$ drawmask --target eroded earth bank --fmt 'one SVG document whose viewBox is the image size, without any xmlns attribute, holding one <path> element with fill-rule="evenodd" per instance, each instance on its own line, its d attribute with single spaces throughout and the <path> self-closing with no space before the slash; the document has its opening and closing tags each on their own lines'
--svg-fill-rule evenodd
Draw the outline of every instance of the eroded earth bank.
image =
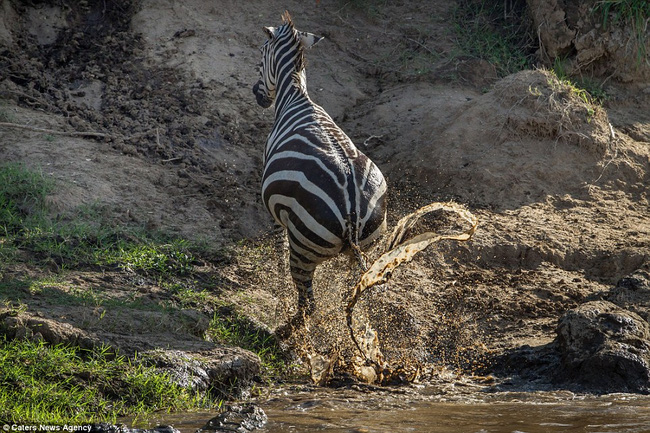
<svg viewBox="0 0 650 433">
<path fill-rule="evenodd" d="M 356 310 L 357 323 L 376 330 L 385 359 L 396 368 L 390 383 L 468 381 L 482 390 L 563 389 L 589 393 L 650 391 L 650 218 L 647 189 L 650 182 L 650 91 L 646 40 L 619 19 L 604 27 L 591 1 L 565 11 L 553 1 L 514 2 L 505 15 L 541 29 L 525 59 L 529 66 L 517 72 L 468 52 L 457 24 L 459 8 L 473 2 L 338 2 L 84 1 L 2 1 L 0 12 L 0 164 L 19 163 L 52 182 L 44 202 L 50 222 L 94 226 L 93 246 L 115 253 L 111 260 L 73 256 L 65 252 L 88 239 L 70 232 L 51 235 L 57 251 L 36 247 L 25 232 L 0 238 L 0 326 L 6 340 L 25 338 L 88 348 L 107 346 L 171 374 L 177 381 L 203 391 L 212 389 L 229 399 L 248 398 L 273 381 L 309 382 L 309 356 L 331 360 L 333 368 L 315 378 L 336 387 L 370 379 L 349 366 L 356 355 L 345 326 L 344 305 L 359 271 L 345 256 L 319 267 L 315 288 L 318 310 L 307 327 L 286 341 L 276 342 L 272 333 L 296 308 L 283 237 L 262 206 L 259 194 L 263 144 L 273 122 L 273 112 L 258 107 L 250 89 L 258 78 L 259 46 L 265 41 L 262 26 L 280 25 L 280 14 L 288 8 L 297 27 L 326 37 L 308 53 L 307 75 L 310 95 L 382 169 L 390 185 L 389 224 L 429 202 L 451 200 L 462 204 L 480 219 L 470 243 L 439 243 L 396 271 L 388 284 L 365 294 Z M 140 244 L 140 253 L 148 244 L 128 232 L 165 233 L 157 254 L 126 258 L 115 245 Z M 438 214 L 420 228 L 447 231 L 455 222 Z M 267 348 L 271 347 L 284 366 L 270 374 Z M 591 79 L 592 95 L 566 78 L 570 76 Z M 25 199 L 17 209 L 27 217 L 34 213 L 34 204 Z M 96 234 L 109 227 L 120 236 L 110 241 Z M 235 339 L 233 333 L 256 337 Z"/>
</svg>

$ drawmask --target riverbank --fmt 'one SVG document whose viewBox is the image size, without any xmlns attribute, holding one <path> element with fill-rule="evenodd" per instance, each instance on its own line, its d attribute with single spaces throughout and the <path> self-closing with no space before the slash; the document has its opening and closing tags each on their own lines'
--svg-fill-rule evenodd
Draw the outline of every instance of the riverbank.
<svg viewBox="0 0 650 433">
<path fill-rule="evenodd" d="M 649 391 L 649 286 L 650 223 L 647 211 L 650 168 L 650 91 L 643 71 L 609 70 L 607 57 L 622 54 L 612 48 L 573 77 L 568 76 L 569 57 L 565 69 L 532 66 L 539 44 L 513 47 L 525 7 L 474 15 L 471 2 L 387 5 L 272 3 L 228 3 L 217 9 L 200 0 L 180 2 L 89 1 L 73 12 L 52 1 L 33 4 L 6 0 L 1 8 L 0 145 L 0 296 L 1 360 L 26 367 L 3 377 L 1 421 L 9 422 L 113 421 L 120 416 L 209 407 L 216 412 L 224 401 L 247 400 L 277 383 L 310 381 L 310 359 L 325 359 L 332 370 L 319 378 L 331 386 L 352 386 L 364 377 L 349 367 L 357 355 L 345 324 L 344 305 L 359 273 L 343 256 L 320 266 L 315 283 L 317 310 L 307 327 L 281 342 L 272 333 L 295 311 L 296 296 L 289 277 L 284 240 L 259 200 L 261 152 L 274 115 L 257 107 L 250 90 L 256 79 L 263 25 L 278 25 L 283 9 L 288 7 L 298 28 L 326 36 L 308 55 L 309 93 L 383 170 L 390 188 L 389 225 L 429 202 L 455 200 L 479 218 L 477 231 L 469 244 L 438 244 L 394 272 L 389 284 L 365 293 L 354 312 L 357 326 L 373 328 L 396 383 L 456 381 L 522 390 L 568 390 L 592 393 Z M 580 368 L 596 371 L 625 364 L 620 382 L 597 382 Z M 487 56 L 478 43 L 493 37 L 510 48 L 506 58 Z M 454 226 L 455 220 L 436 214 L 417 229 L 443 231 Z M 596 15 L 579 20 L 567 11 L 567 22 L 586 31 Z M 46 388 L 71 397 L 65 408 L 47 396 Z M 474 38 L 459 29 L 515 32 Z M 41 381 L 40 401 L 26 398 L 34 381 Z M 575 51 L 590 53 L 583 39 Z"/>
</svg>

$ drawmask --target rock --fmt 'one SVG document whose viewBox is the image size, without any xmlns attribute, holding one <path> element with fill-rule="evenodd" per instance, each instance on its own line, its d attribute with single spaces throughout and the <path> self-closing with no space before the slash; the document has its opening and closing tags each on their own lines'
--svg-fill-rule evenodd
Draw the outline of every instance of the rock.
<svg viewBox="0 0 650 433">
<path fill-rule="evenodd" d="M 560 370 L 556 378 L 565 383 L 587 388 L 595 393 L 618 392 L 650 392 L 650 325 L 636 313 L 623 309 L 608 301 L 591 301 L 567 312 L 561 318 L 558 325 L 556 342 L 561 356 Z"/>
<path fill-rule="evenodd" d="M 253 405 L 232 405 L 234 406 L 227 405 L 225 411 L 210 420 L 201 428 L 196 432 L 211 432 L 218 433 L 229 432 L 246 433 L 263 427 L 266 423 L 268 419 L 265 413 L 260 407 Z"/>
<path fill-rule="evenodd" d="M 628 289 L 634 291 L 641 290 L 650 291 L 650 271 L 641 269 L 639 269 L 630 275 L 623 278 L 618 282 L 616 287 L 621 288 Z"/>
<path fill-rule="evenodd" d="M 616 286 L 607 294 L 606 299 L 623 308 L 627 309 L 636 313 L 649 323 L 650 321 L 650 271 L 642 269 L 640 269 L 619 280 Z"/>
<path fill-rule="evenodd" d="M 204 363 L 194 358 L 187 353 L 179 350 L 165 350 L 159 349 L 146 352 L 140 355 L 140 360 L 147 365 L 152 365 L 161 370 L 165 371 L 170 379 L 175 383 L 182 387 L 191 387 L 192 390 L 202 392 L 206 391 L 210 386 L 210 376 L 208 372 L 208 366 Z"/>
<path fill-rule="evenodd" d="M 170 378 L 181 386 L 191 386 L 194 390 L 202 392 L 209 390 L 216 391 L 224 397 L 229 398 L 247 398 L 251 383 L 261 370 L 261 361 L 258 356 L 251 352 L 237 347 L 218 346 L 211 349 L 198 352 L 187 352 L 175 350 L 164 350 L 160 349 L 147 352 L 140 355 L 141 360 L 146 364 L 152 365 L 168 373 Z"/>
<path fill-rule="evenodd" d="M 82 348 L 89 349 L 100 343 L 100 340 L 92 334 L 69 324 L 45 318 L 39 317 L 29 313 L 21 313 L 15 314 L 8 310 L 0 309 L 0 334 L 4 334 L 10 339 L 18 339 L 41 340 L 53 344 L 67 344 L 76 345 Z"/>
</svg>

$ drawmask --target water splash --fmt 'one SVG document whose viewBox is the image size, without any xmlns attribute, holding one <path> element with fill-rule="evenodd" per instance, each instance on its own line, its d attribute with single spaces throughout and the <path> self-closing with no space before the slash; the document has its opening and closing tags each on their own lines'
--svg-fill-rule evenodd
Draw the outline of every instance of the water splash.
<svg viewBox="0 0 650 433">
<path fill-rule="evenodd" d="M 420 378 L 421 366 L 417 361 L 407 356 L 399 362 L 389 363 L 382 354 L 378 333 L 369 325 L 367 317 L 358 317 L 357 321 L 360 325 L 355 326 L 353 315 L 362 295 L 371 288 L 385 284 L 399 266 L 412 260 L 417 254 L 433 244 L 445 240 L 464 242 L 471 239 L 478 225 L 478 219 L 464 207 L 452 202 L 444 203 L 434 202 L 415 211 L 400 220 L 385 245 L 384 251 L 359 278 L 353 289 L 346 307 L 346 325 L 357 352 L 343 354 L 337 347 L 326 356 L 318 353 L 311 348 L 303 347 L 307 354 L 312 377 L 315 383 L 325 384 L 337 368 L 349 372 L 362 382 L 379 384 L 412 382 Z M 455 214 L 469 227 L 454 233 L 440 234 L 432 230 L 409 237 L 422 217 L 437 211 Z M 332 334 L 335 329 L 341 330 L 340 326 L 335 326 L 336 315 L 329 315 L 326 320 L 320 319 L 312 323 L 310 336 L 304 336 L 310 339 L 319 334 Z M 357 338 L 358 330 L 362 330 L 361 338 Z"/>
</svg>

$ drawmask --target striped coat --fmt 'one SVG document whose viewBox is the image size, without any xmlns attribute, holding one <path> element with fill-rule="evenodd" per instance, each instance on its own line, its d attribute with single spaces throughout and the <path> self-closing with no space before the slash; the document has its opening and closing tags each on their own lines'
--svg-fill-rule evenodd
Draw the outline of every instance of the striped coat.
<svg viewBox="0 0 650 433">
<path fill-rule="evenodd" d="M 273 218 L 286 229 L 290 247 L 290 265 L 292 277 L 298 290 L 298 304 L 300 312 L 311 313 L 314 308 L 312 281 L 316 265 L 354 246 L 363 248 L 379 237 L 385 228 L 386 182 L 380 170 L 367 156 L 360 152 L 348 137 L 321 107 L 312 102 L 307 94 L 303 52 L 321 39 L 311 34 L 296 30 L 289 15 L 285 12 L 283 25 L 277 28 L 265 27 L 269 38 L 262 48 L 263 57 L 260 80 L 253 88 L 258 104 L 267 108 L 275 101 L 275 123 L 265 146 L 262 185 L 262 199 Z"/>
</svg>

